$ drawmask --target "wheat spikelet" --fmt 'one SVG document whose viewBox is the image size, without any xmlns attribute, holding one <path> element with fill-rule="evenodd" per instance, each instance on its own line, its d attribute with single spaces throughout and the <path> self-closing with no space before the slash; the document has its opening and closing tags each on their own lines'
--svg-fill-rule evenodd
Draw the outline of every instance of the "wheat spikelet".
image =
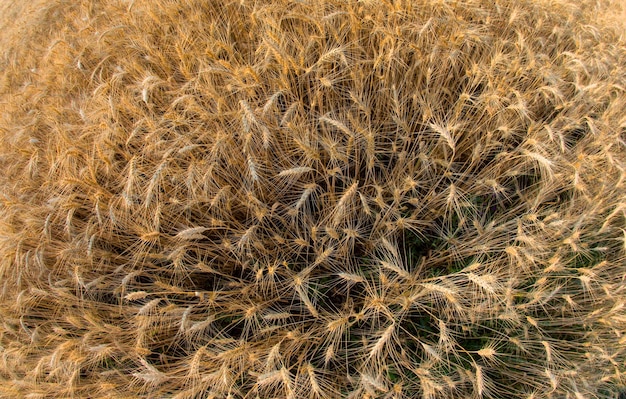
<svg viewBox="0 0 626 399">
<path fill-rule="evenodd" d="M 175 238 L 183 241 L 188 240 L 196 240 L 204 238 L 203 233 L 209 229 L 205 227 L 191 227 L 186 229 L 182 230 L 176 234 Z"/>
<path fill-rule="evenodd" d="M 369 358 L 379 355 L 383 349 L 388 343 L 391 339 L 395 331 L 396 325 L 392 324 L 386 328 L 382 333 L 376 342 L 372 347 L 372 348 L 369 352 Z"/>
<path fill-rule="evenodd" d="M 361 276 L 357 274 L 342 272 L 341 272 L 337 274 L 337 275 L 344 280 L 346 280 L 348 283 L 353 284 L 365 282 L 365 279 Z"/>
<path fill-rule="evenodd" d="M 485 384 L 483 372 L 482 367 L 478 365 L 475 365 L 476 388 L 478 397 L 483 397 L 485 393 Z"/>
<path fill-rule="evenodd" d="M 296 176 L 309 172 L 314 171 L 314 169 L 310 167 L 295 167 L 285 170 L 281 171 L 278 175 L 280 177 Z"/>
</svg>

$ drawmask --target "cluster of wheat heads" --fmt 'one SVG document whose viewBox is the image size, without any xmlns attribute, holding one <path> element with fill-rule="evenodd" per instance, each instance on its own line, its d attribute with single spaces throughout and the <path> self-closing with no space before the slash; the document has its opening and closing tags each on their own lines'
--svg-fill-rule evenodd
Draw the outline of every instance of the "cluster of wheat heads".
<svg viewBox="0 0 626 399">
<path fill-rule="evenodd" d="M 4 26 L 0 81 L 0 241 L 0 396 L 10 398 L 343 398 L 613 398 L 626 379 L 625 107 L 626 47 L 613 29 L 593 25 L 594 3 L 492 1 L 173 1 L 66 1 L 27 7 Z"/>
</svg>

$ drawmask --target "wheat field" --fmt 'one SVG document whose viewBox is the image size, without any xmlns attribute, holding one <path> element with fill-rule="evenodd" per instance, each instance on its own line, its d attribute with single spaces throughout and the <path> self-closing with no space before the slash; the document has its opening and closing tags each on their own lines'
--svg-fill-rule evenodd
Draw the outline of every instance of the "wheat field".
<svg viewBox="0 0 626 399">
<path fill-rule="evenodd" d="M 520 398 L 617 398 L 626 385 L 626 37 L 613 3 L 591 1 L 365 0 L 225 0 L 67 0 L 20 2 L 0 1 L 0 371 L 0 398 L 313 398 Z"/>
</svg>

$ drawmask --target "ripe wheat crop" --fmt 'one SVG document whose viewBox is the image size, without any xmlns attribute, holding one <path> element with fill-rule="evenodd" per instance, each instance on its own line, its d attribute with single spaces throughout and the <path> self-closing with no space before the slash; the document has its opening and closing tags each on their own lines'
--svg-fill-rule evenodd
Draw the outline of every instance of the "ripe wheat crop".
<svg viewBox="0 0 626 399">
<path fill-rule="evenodd" d="M 0 398 L 385 398 L 615 398 L 626 382 L 626 44 L 617 25 L 599 23 L 608 9 L 595 1 L 424 0 L 344 1 L 59 0 L 3 4 L 0 39 L 0 332 Z"/>
</svg>

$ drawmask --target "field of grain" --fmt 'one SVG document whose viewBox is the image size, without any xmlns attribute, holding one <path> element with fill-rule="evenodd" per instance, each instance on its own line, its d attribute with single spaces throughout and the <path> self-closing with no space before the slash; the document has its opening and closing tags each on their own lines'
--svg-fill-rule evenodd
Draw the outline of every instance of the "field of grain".
<svg viewBox="0 0 626 399">
<path fill-rule="evenodd" d="M 626 32 L 621 3 L 600 1 L 290 0 L 110 0 L 0 1 L 0 282 L 0 398 L 216 398 L 241 399 L 428 398 L 616 398 L 626 387 Z"/>
</svg>

